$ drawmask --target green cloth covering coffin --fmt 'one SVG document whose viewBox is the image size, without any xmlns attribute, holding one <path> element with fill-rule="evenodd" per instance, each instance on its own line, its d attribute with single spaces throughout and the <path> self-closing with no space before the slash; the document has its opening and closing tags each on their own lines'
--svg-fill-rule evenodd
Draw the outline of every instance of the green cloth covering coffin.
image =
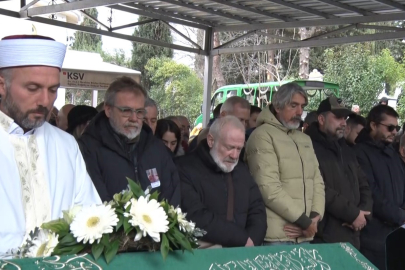
<svg viewBox="0 0 405 270">
<path fill-rule="evenodd" d="M 95 262 L 91 255 L 67 256 L 59 257 L 55 256 L 41 259 L 0 260 L 0 269 L 12 270 L 21 269 L 25 270 L 52 269 L 86 269 L 90 270 L 103 269 L 115 269 L 124 270 L 128 269 L 155 270 L 169 269 L 178 270 L 188 269 L 197 270 L 249 269 L 298 270 L 303 269 L 307 270 L 314 269 L 325 270 L 344 269 L 357 270 L 355 269 L 378 270 L 350 244 L 340 243 L 342 244 L 327 244 L 305 245 L 298 246 L 294 245 L 289 245 L 269 247 L 265 246 L 259 247 L 195 250 L 194 254 L 187 252 L 176 251 L 169 254 L 168 258 L 164 262 L 159 252 L 145 252 L 125 253 L 117 255 L 108 266 L 102 258 Z"/>
</svg>

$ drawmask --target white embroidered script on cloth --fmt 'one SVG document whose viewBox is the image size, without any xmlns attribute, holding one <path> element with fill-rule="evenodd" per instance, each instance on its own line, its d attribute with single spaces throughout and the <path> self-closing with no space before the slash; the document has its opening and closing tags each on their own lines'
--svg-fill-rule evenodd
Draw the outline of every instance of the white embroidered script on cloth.
<svg viewBox="0 0 405 270">
<path fill-rule="evenodd" d="M 16 162 L 20 177 L 22 194 L 22 201 L 24 209 L 26 228 L 26 234 L 27 234 L 36 227 L 40 227 L 45 222 L 49 221 L 51 218 L 51 206 L 47 181 L 46 182 L 43 165 L 40 158 L 35 134 L 14 134 L 12 126 L 19 128 L 12 119 L 0 111 L 0 127 L 9 134 L 9 140 L 14 149 L 14 158 Z M 16 179 L 10 179 L 10 181 L 16 181 Z"/>
</svg>

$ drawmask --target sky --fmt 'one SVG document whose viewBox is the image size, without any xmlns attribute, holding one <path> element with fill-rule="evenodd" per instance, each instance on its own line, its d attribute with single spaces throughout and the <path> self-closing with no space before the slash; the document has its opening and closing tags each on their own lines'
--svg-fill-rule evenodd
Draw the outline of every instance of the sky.
<svg viewBox="0 0 405 270">
<path fill-rule="evenodd" d="M 75 31 L 58 27 L 43 24 L 20 19 L 11 18 L 6 16 L 0 15 L 0 34 L 0 38 L 10 35 L 23 34 L 32 34 L 33 24 L 38 35 L 43 35 L 51 37 L 58 41 L 66 44 L 66 36 L 73 36 Z M 102 38 L 103 50 L 112 53 L 116 50 L 123 49 L 127 57 L 131 58 L 132 43 L 129 41 L 103 36 Z M 112 26 L 114 27 L 136 22 L 139 16 L 116 10 L 113 10 L 112 17 Z M 174 60 L 187 65 L 193 67 L 194 60 L 192 54 L 179 51 L 174 51 Z M 108 19 L 111 15 L 111 9 L 104 7 L 97 8 L 99 13 L 98 18 L 103 24 L 109 25 Z M 19 11 L 20 7 L 19 8 L 20 1 L 2 1 L 0 4 L 0 8 L 16 11 Z M 172 31 L 174 43 L 186 46 L 190 46 L 190 43 Z M 183 33 L 189 35 L 195 41 L 196 38 L 192 31 L 181 26 L 173 24 L 174 27 Z M 131 35 L 134 31 L 134 27 L 132 27 L 115 31 L 119 33 Z M 49 0 L 40 0 L 46 5 L 48 4 Z M 2 27 L 8 25 L 13 27 Z"/>
</svg>

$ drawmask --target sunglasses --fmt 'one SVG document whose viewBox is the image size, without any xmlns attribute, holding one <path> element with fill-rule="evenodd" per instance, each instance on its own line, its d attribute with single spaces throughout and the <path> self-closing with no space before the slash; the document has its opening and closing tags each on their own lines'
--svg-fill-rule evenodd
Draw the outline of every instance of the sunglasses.
<svg viewBox="0 0 405 270">
<path fill-rule="evenodd" d="M 382 123 L 379 123 L 379 124 L 384 126 L 388 128 L 386 129 L 390 132 L 391 132 L 395 130 L 398 132 L 401 128 L 401 127 L 397 125 L 398 126 L 392 125 L 386 125 Z"/>
</svg>

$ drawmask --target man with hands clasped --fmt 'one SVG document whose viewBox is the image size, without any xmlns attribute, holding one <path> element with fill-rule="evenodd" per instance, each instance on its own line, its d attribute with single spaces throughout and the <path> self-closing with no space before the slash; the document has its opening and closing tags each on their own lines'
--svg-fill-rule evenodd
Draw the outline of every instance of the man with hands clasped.
<svg viewBox="0 0 405 270">
<path fill-rule="evenodd" d="M 342 100 L 333 95 L 322 101 L 317 111 L 318 117 L 318 121 L 309 126 L 305 133 L 310 136 L 313 143 L 314 149 L 319 162 L 319 166 L 325 185 L 325 213 L 324 218 L 319 224 L 317 232 L 314 239 L 314 243 L 325 243 L 348 242 L 358 249 L 360 249 L 360 232 L 366 225 L 372 209 L 372 195 L 365 175 L 360 167 L 353 149 L 347 145 L 344 135 L 346 124 L 346 119 L 352 112 L 344 106 Z"/>
<path fill-rule="evenodd" d="M 273 97 L 272 104 L 261 112 L 257 119 L 257 127 L 252 133 L 247 141 L 245 159 L 263 197 L 267 216 L 267 232 L 264 240 L 266 245 L 297 244 L 311 242 L 317 230 L 317 224 L 324 213 L 325 201 L 324 184 L 318 167 L 319 167 L 310 138 L 298 130 L 300 124 L 303 111 L 308 102 L 308 97 L 305 91 L 298 85 L 291 82 L 280 87 Z"/>
</svg>

